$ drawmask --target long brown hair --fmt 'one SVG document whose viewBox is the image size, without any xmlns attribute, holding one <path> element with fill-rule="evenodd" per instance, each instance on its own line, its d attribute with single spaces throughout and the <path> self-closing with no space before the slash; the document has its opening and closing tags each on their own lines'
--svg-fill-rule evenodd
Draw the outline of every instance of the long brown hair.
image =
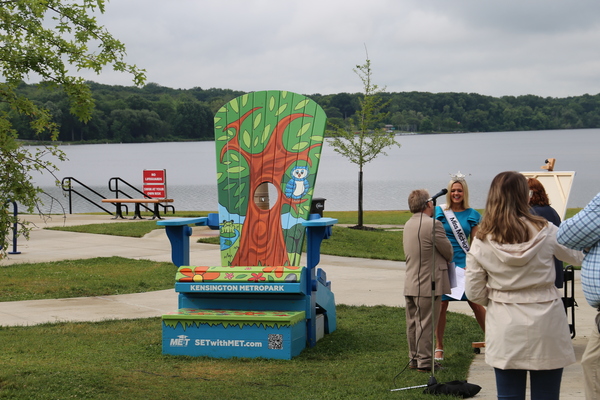
<svg viewBox="0 0 600 400">
<path fill-rule="evenodd" d="M 476 235 L 478 239 L 482 240 L 489 234 L 490 239 L 499 243 L 510 244 L 526 242 L 531 239 L 527 220 L 540 230 L 548 223 L 545 219 L 531 214 L 528 202 L 528 186 L 526 178 L 520 173 L 513 171 L 507 171 L 499 174 L 492 180 L 486 203 L 485 212 Z"/>
</svg>

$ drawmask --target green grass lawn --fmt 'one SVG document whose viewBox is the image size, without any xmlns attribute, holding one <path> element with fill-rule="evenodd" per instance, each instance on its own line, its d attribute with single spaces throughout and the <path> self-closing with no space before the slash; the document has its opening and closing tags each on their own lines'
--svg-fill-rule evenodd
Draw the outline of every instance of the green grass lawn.
<svg viewBox="0 0 600 400">
<path fill-rule="evenodd" d="M 403 232 L 399 231 L 393 231 L 379 230 L 371 231 L 359 230 L 342 227 L 334 226 L 332 232 L 331 238 L 322 242 L 321 247 L 321 254 L 333 255 L 337 256 L 392 260 L 395 261 L 405 261 L 405 256 L 402 243 L 403 237 Z M 219 237 L 198 238 L 199 243 L 219 244 Z M 306 244 L 304 244 L 304 251 L 306 251 Z"/>
<path fill-rule="evenodd" d="M 321 253 L 331 255 L 404 261 L 405 257 L 402 244 L 402 232 L 397 230 L 385 230 L 381 229 L 369 231 L 352 229 L 336 226 L 333 229 L 332 239 L 323 241 L 321 248 Z M 153 230 L 165 228 L 156 225 L 156 221 L 131 221 L 126 223 L 109 223 L 47 228 L 50 229 L 77 232 L 135 237 L 142 237 Z M 365 213 L 365 225 L 369 226 L 392 225 L 403 225 L 410 216 L 410 212 L 402 211 L 370 211 Z M 339 224 L 356 224 L 356 212 L 331 212 L 324 215 L 333 218 L 337 218 Z M 199 242 L 219 244 L 219 237 L 199 238 Z M 183 213 L 176 217 L 191 216 L 204 216 L 208 213 L 198 213 L 198 215 L 189 215 L 189 213 Z"/>
<path fill-rule="evenodd" d="M 212 359 L 161 355 L 161 322 L 159 318 L 81 323 L 56 323 L 27 327 L 0 327 L 0 366 L 0 399 L 166 399 L 319 399 L 432 399 L 418 388 L 393 393 L 389 390 L 426 384 L 430 375 L 405 368 L 408 364 L 404 309 L 395 307 L 354 307 L 338 305 L 338 329 L 290 361 L 255 359 Z M 43 299 L 132 293 L 172 288 L 175 268 L 171 263 L 109 257 L 83 260 L 0 266 L 0 301 Z M 403 260 L 402 231 L 361 231 L 337 226 L 331 239 L 322 243 L 323 254 Z M 436 373 L 437 382 L 466 379 L 473 356 L 471 343 L 485 337 L 472 316 L 449 312 L 445 338 L 445 370 Z M 103 224 L 62 228 L 66 230 L 140 237 L 157 227 L 154 221 L 133 221 L 121 224 Z M 367 212 L 364 225 L 402 225 L 410 215 L 405 212 Z M 355 213 L 325 213 L 328 217 L 338 218 L 341 224 L 356 224 Z M 456 399 L 449 396 L 436 396 L 442 400 Z M 573 216 L 578 210 L 569 210 L 567 216 Z"/>
<path fill-rule="evenodd" d="M 256 359 L 219 359 L 166 356 L 161 353 L 161 323 L 159 318 L 83 323 L 57 323 L 26 327 L 0 327 L 0 340 L 3 350 L 0 354 L 0 399 L 162 399 L 166 398 L 215 399 L 426 399 L 432 396 L 422 394 L 422 388 L 390 393 L 392 389 L 426 384 L 430 375 L 405 368 L 408 363 L 404 309 L 395 307 L 354 307 L 338 305 L 338 329 L 290 361 Z M 97 259 L 0 266 L 0 301 L 43 299 L 132 293 L 172 288 L 175 268 L 171 263 L 109 257 Z M 335 226 L 333 238 L 323 243 L 323 253 L 360 257 L 403 259 L 400 231 L 362 231 Z M 483 334 L 472 316 L 449 313 L 445 339 L 446 369 L 435 374 L 439 382 L 466 378 L 473 355 L 471 342 L 483 340 Z M 78 228 L 81 232 L 143 236 L 143 232 L 157 228 L 154 221 L 132 221 L 132 223 L 90 225 Z M 399 212 L 392 215 L 378 212 L 364 221 L 366 225 L 403 224 L 406 214 Z M 339 219 L 341 223 L 353 224 L 351 215 L 326 215 Z M 455 397 L 438 396 L 443 400 Z"/>
<path fill-rule="evenodd" d="M 431 395 L 422 394 L 423 388 L 391 393 L 392 389 L 426 384 L 430 374 L 405 369 L 408 360 L 403 309 L 394 307 L 360 307 L 338 306 L 338 329 L 292 360 L 238 359 L 217 359 L 161 355 L 161 322 L 159 318 L 88 323 L 56 323 L 37 326 L 0 328 L 0 340 L 3 349 L 0 353 L 0 398 L 21 399 L 176 399 L 289 399 L 432 399 Z M 465 315 L 450 313 L 446 334 L 446 369 L 435 374 L 439 382 L 466 378 L 473 356 L 471 342 L 481 340 L 483 335 L 474 319 Z M 440 400 L 456 399 L 449 396 L 438 396 Z"/>
<path fill-rule="evenodd" d="M 364 225 L 404 225 L 411 216 L 412 214 L 408 211 L 365 211 L 363 216 L 364 222 L 363 220 Z M 323 215 L 325 217 L 334 218 L 338 219 L 338 224 L 347 224 L 356 225 L 358 220 L 357 213 L 356 211 L 325 211 Z"/>
<path fill-rule="evenodd" d="M 381 259 L 399 261 L 406 261 L 402 242 L 403 235 L 402 231 L 395 229 L 358 230 L 334 225 L 332 238 L 322 241 L 321 254 L 351 257 Z M 132 221 L 127 223 L 111 223 L 49 228 L 58 230 L 137 237 L 141 237 L 155 229 L 163 229 L 157 225 L 155 221 Z M 411 213 L 407 211 L 367 211 L 364 215 L 364 225 L 373 227 L 394 225 L 401 226 L 410 218 Z M 352 225 L 357 223 L 357 212 L 325 212 L 324 216 L 338 219 L 338 225 Z M 219 237 L 200 238 L 197 242 L 219 244 Z M 183 212 L 176 217 L 206 216 L 207 212 L 187 213 Z M 567 219 L 576 213 L 581 209 L 567 209 Z M 479 210 L 482 214 L 485 210 Z"/>
<path fill-rule="evenodd" d="M 164 227 L 156 225 L 156 221 L 135 221 L 131 221 L 116 223 L 106 223 L 82 225 L 65 226 L 44 228 L 49 230 L 66 231 L 73 232 L 110 235 L 132 237 L 136 237 L 140 238 L 152 231 L 158 229 L 164 229 Z"/>
<path fill-rule="evenodd" d="M 321 247 L 321 253 L 330 255 L 341 256 L 391 260 L 396 261 L 405 261 L 405 256 L 403 248 L 403 231 L 388 231 L 382 230 L 372 231 L 368 231 L 337 227 L 333 226 L 331 238 L 322 242 Z"/>
<path fill-rule="evenodd" d="M 111 295 L 146 292 L 173 288 L 175 273 L 177 269 L 172 263 L 130 259 L 118 257 L 105 257 L 81 260 L 68 260 L 44 263 L 26 263 L 0 266 L 0 301 L 14 301 L 64 298 Z"/>
</svg>

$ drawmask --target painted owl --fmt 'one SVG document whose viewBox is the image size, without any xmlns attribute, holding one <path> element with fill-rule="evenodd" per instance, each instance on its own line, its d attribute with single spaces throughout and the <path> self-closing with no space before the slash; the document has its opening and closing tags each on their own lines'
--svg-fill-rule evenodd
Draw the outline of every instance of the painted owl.
<svg viewBox="0 0 600 400">
<path fill-rule="evenodd" d="M 294 199 L 299 199 L 306 195 L 309 189 L 310 185 L 307 179 L 309 172 L 308 166 L 295 166 L 291 172 L 292 179 L 289 180 L 286 186 L 285 193 L 286 197 Z"/>
</svg>

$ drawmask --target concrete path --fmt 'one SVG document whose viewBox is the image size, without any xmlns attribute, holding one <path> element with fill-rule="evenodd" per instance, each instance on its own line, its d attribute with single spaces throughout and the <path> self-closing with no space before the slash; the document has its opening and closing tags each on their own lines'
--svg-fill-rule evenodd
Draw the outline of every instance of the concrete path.
<svg viewBox="0 0 600 400">
<path fill-rule="evenodd" d="M 26 217 L 38 227 L 33 230 L 29 241 L 18 239 L 18 250 L 21 254 L 11 255 L 6 259 L 0 260 L 0 266 L 18 263 L 52 261 L 112 256 L 170 262 L 170 245 L 164 231 L 155 231 L 142 238 L 133 238 L 44 230 L 43 227 L 100 223 L 128 223 L 132 221 L 117 221 L 103 215 L 76 215 L 57 216 L 45 221 L 36 216 Z M 121 319 L 159 316 L 174 309 L 177 303 L 177 296 L 173 289 L 137 294 L 51 300 L 42 300 L 0 303 L 0 326 L 31 325 L 47 322 L 72 321 L 97 321 L 107 319 Z M 403 262 L 339 257 L 323 255 L 319 266 L 327 272 L 338 304 L 404 306 L 403 287 L 405 267 Z M 578 273 L 576 273 L 575 294 L 579 306 L 576 310 L 576 336 L 573 342 L 577 357 L 577 363 L 565 369 L 560 396 L 570 400 L 585 399 L 580 361 L 596 312 L 586 303 L 582 293 Z M 470 370 L 468 381 L 482 386 L 482 391 L 474 398 L 483 400 L 496 399 L 494 370 L 485 363 L 483 353 L 476 356 Z M 204 227 L 195 227 L 191 243 L 191 264 L 202 265 L 220 265 L 219 250 L 213 245 L 195 243 L 194 236 L 204 236 L 217 234 Z M 450 311 L 473 315 L 466 302 L 451 303 Z M 369 280 L 364 279 L 365 268 L 369 270 Z"/>
</svg>

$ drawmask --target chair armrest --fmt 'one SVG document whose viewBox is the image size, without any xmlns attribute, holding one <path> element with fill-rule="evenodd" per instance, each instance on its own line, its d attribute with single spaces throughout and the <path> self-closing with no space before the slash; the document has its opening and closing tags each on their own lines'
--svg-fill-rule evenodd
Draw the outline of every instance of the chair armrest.
<svg viewBox="0 0 600 400">
<path fill-rule="evenodd" d="M 192 233 L 192 228 L 188 225 L 193 224 L 197 226 L 205 226 L 208 222 L 208 217 L 198 217 L 196 218 L 180 218 L 157 221 L 157 225 L 165 227 L 166 232 L 171 244 L 171 248 L 172 262 L 178 267 L 182 265 L 189 265 L 189 237 Z"/>
<path fill-rule="evenodd" d="M 332 226 L 338 222 L 338 219 L 320 217 L 318 214 L 311 214 L 309 220 L 302 222 L 302 225 L 306 227 L 307 261 L 307 266 L 310 272 L 311 278 L 314 282 L 316 279 L 314 269 L 320 260 L 320 248 L 322 240 L 330 237 L 332 233 Z"/>
<path fill-rule="evenodd" d="M 181 218 L 169 219 L 157 221 L 157 225 L 162 226 L 180 226 L 189 225 L 193 224 L 197 226 L 204 226 L 208 225 L 208 217 L 196 217 L 194 218 Z"/>
<path fill-rule="evenodd" d="M 318 217 L 314 219 L 310 219 L 306 221 L 302 222 L 302 225 L 308 227 L 312 227 L 331 226 L 338 223 L 338 220 L 333 218 L 322 217 Z M 314 215 L 319 215 L 317 214 L 311 214 L 311 218 Z"/>
</svg>

